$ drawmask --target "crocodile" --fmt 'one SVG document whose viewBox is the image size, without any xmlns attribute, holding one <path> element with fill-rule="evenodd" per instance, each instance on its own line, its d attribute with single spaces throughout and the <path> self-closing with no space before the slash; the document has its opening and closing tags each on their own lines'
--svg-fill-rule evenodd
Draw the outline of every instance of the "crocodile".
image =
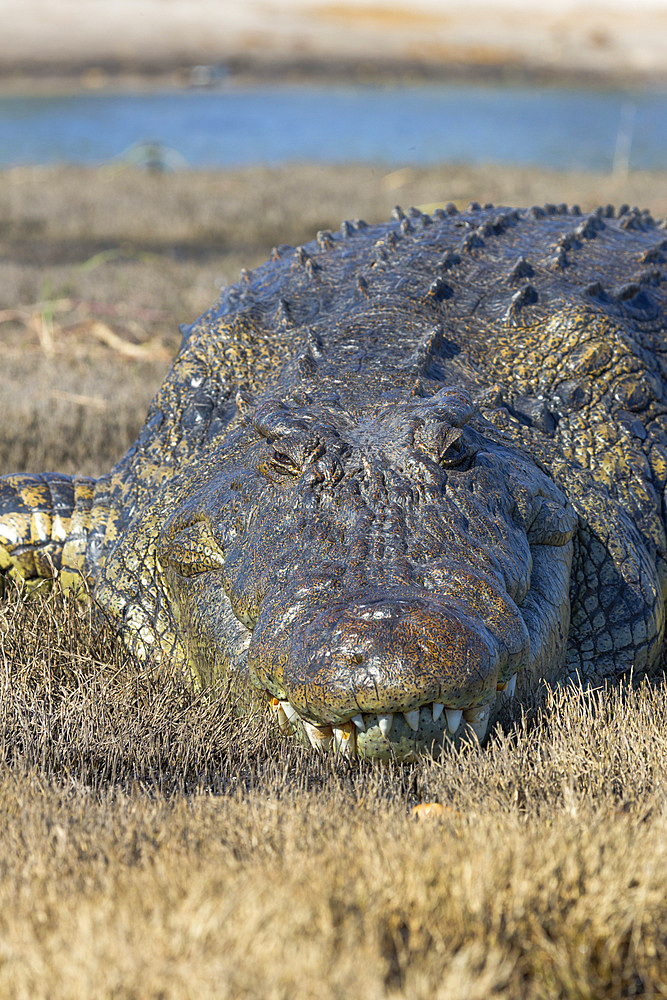
<svg viewBox="0 0 667 1000">
<path fill-rule="evenodd" d="M 379 758 L 435 753 L 465 738 L 484 739 L 507 698 L 521 698 L 535 681 L 601 683 L 627 674 L 657 676 L 660 666 L 667 573 L 666 225 L 637 208 L 604 206 L 589 214 L 561 204 L 517 209 L 474 203 L 460 211 L 451 203 L 430 213 L 396 208 L 389 223 L 346 222 L 301 247 L 276 246 L 269 260 L 224 290 L 214 306 L 183 331 L 182 345 L 135 442 L 110 473 L 99 478 L 19 474 L 0 478 L 0 571 L 32 583 L 58 576 L 66 588 L 86 590 L 145 669 L 183 671 L 204 686 L 228 675 L 259 691 L 282 730 L 319 749 Z"/>
</svg>

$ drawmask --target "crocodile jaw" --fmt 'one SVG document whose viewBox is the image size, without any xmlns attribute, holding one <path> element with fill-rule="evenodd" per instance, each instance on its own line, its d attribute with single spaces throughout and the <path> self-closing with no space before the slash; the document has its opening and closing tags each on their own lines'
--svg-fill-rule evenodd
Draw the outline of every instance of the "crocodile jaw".
<svg viewBox="0 0 667 1000">
<path fill-rule="evenodd" d="M 484 682 L 475 689 L 462 685 L 436 697 L 420 697 L 416 690 L 401 705 L 393 698 L 387 698 L 386 709 L 341 712 L 338 718 L 323 719 L 321 710 L 316 714 L 300 700 L 293 704 L 285 687 L 270 679 L 266 685 L 251 666 L 254 683 L 266 692 L 274 719 L 283 733 L 295 735 L 300 741 L 317 749 L 374 758 L 412 759 L 422 751 L 436 756 L 446 747 L 468 735 L 483 742 L 503 705 L 514 697 L 519 676 L 521 687 L 540 679 L 550 680 L 561 672 L 565 660 L 570 611 L 569 590 L 573 545 L 571 541 L 562 546 L 538 545 L 531 547 L 533 562 L 530 587 L 519 609 L 529 635 L 529 642 L 520 660 L 488 663 Z"/>
</svg>

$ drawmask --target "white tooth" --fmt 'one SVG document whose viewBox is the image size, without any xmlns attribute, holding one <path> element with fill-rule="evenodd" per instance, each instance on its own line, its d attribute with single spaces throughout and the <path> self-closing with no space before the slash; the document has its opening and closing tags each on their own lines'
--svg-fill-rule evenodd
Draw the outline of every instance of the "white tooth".
<svg viewBox="0 0 667 1000">
<path fill-rule="evenodd" d="M 272 698 L 271 703 L 271 708 L 276 717 L 277 722 L 281 732 L 286 735 L 292 731 L 281 703 L 277 698 Z"/>
<path fill-rule="evenodd" d="M 484 706 L 480 706 L 464 711 L 464 718 L 466 722 L 473 730 L 477 736 L 478 739 L 481 743 L 486 734 L 491 711 L 491 704 Z"/>
<path fill-rule="evenodd" d="M 461 722 L 462 714 L 462 710 L 454 709 L 445 709 L 445 713 L 447 722 L 447 727 L 450 733 L 454 734 L 458 729 Z"/>
<path fill-rule="evenodd" d="M 432 708 L 432 712 L 433 722 L 436 723 L 442 714 L 444 709 L 444 704 L 434 702 Z"/>
<path fill-rule="evenodd" d="M 419 728 L 419 708 L 408 712 L 403 713 L 405 720 L 410 728 L 414 731 L 417 732 Z"/>
<path fill-rule="evenodd" d="M 330 726 L 320 727 L 316 726 L 303 720 L 302 724 L 307 737 L 312 747 L 316 749 L 329 750 L 333 741 L 333 732 Z"/>
<path fill-rule="evenodd" d="M 293 724 L 298 724 L 301 720 L 297 712 L 289 702 L 290 701 L 281 701 L 280 705 L 288 721 Z"/>
<path fill-rule="evenodd" d="M 383 714 L 378 716 L 378 725 L 381 732 L 384 737 L 387 738 L 392 728 L 394 718 L 393 713 Z"/>
<path fill-rule="evenodd" d="M 348 755 L 354 755 L 356 751 L 356 727 L 351 723 L 347 723 L 341 726 L 333 728 L 333 736 L 335 747 L 340 753 Z"/>
<path fill-rule="evenodd" d="M 352 721 L 357 728 L 362 732 L 366 732 L 366 726 L 362 715 L 359 713 L 352 718 Z"/>
<path fill-rule="evenodd" d="M 508 681 L 504 690 L 504 694 L 511 699 L 514 697 L 516 687 L 517 679 L 517 674 L 515 673 L 509 681 Z"/>
</svg>

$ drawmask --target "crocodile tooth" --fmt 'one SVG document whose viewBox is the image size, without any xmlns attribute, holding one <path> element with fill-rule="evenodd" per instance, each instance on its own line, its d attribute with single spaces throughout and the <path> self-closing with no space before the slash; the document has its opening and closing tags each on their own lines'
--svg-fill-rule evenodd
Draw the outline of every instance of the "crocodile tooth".
<svg viewBox="0 0 667 1000">
<path fill-rule="evenodd" d="M 410 728 L 415 732 L 417 732 L 419 728 L 419 709 L 416 709 L 409 712 L 405 712 L 403 713 L 405 720 Z"/>
<path fill-rule="evenodd" d="M 333 732 L 331 726 L 319 727 L 302 720 L 302 724 L 307 737 L 312 747 L 316 749 L 329 750 L 333 741 Z"/>
<path fill-rule="evenodd" d="M 352 721 L 357 728 L 362 732 L 366 732 L 366 725 L 363 718 L 361 712 L 352 718 Z"/>
<path fill-rule="evenodd" d="M 432 706 L 432 711 L 433 723 L 437 722 L 439 718 L 442 714 L 444 709 L 444 704 L 434 702 Z"/>
<path fill-rule="evenodd" d="M 456 709 L 445 709 L 445 713 L 447 722 L 447 727 L 450 733 L 454 734 L 458 729 L 461 722 L 462 714 L 462 710 Z"/>
<path fill-rule="evenodd" d="M 277 722 L 281 732 L 285 735 L 291 731 L 288 720 L 281 703 L 278 698 L 271 698 L 271 711 L 275 714 Z"/>
<path fill-rule="evenodd" d="M 516 685 L 516 672 L 508 681 L 498 681 L 496 691 L 500 693 L 501 692 L 510 697 L 513 697 L 514 692 Z"/>
<path fill-rule="evenodd" d="M 491 710 L 491 705 L 485 705 L 466 710 L 462 713 L 467 724 L 472 728 L 480 742 L 484 739 L 487 731 Z"/>
<path fill-rule="evenodd" d="M 387 738 L 392 728 L 394 716 L 393 713 L 383 714 L 378 716 L 378 725 L 381 732 L 384 737 Z"/>
<path fill-rule="evenodd" d="M 301 723 L 301 718 L 289 701 L 281 701 L 280 705 L 288 721 L 293 724 Z"/>
<path fill-rule="evenodd" d="M 337 727 L 333 727 L 333 737 L 335 748 L 341 753 L 348 755 L 354 755 L 356 751 L 356 727 L 350 722 Z"/>
</svg>

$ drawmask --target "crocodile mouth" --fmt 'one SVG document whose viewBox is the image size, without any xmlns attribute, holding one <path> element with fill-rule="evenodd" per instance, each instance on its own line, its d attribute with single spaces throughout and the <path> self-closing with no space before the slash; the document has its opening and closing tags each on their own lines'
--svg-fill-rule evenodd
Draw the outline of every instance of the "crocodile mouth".
<svg viewBox="0 0 667 1000">
<path fill-rule="evenodd" d="M 294 734 L 302 743 L 318 750 L 372 758 L 410 760 L 424 752 L 434 756 L 467 736 L 484 743 L 500 709 L 515 696 L 516 688 L 538 678 L 550 679 L 562 671 L 569 627 L 569 588 L 573 543 L 531 546 L 532 565 L 529 588 L 518 605 L 508 599 L 502 607 L 505 612 L 510 604 L 520 620 L 520 627 L 488 621 L 466 626 L 465 638 L 471 645 L 449 657 L 448 650 L 438 663 L 429 664 L 427 651 L 418 666 L 423 672 L 408 678 L 402 691 L 391 685 L 366 697 L 358 688 L 352 700 L 343 698 L 331 707 L 316 700 L 323 683 L 310 663 L 315 682 L 308 693 L 303 682 L 295 685 L 285 653 L 273 648 L 274 661 L 266 672 L 261 665 L 261 653 L 252 657 L 253 636 L 249 664 L 254 683 L 265 691 L 273 718 L 283 734 Z M 283 621 L 281 635 L 289 635 L 290 625 Z M 440 602 L 424 600 L 424 604 L 442 609 Z M 521 633 L 513 646 L 507 635 Z M 282 670 L 275 671 L 276 662 L 282 659 Z M 504 631 L 507 648 L 501 648 Z M 418 602 L 406 602 L 412 609 Z"/>
<path fill-rule="evenodd" d="M 357 713 L 352 719 L 337 726 L 317 724 L 302 718 L 289 701 L 271 697 L 270 708 L 280 730 L 285 735 L 294 735 L 301 741 L 320 751 L 335 751 L 345 755 L 381 758 L 392 756 L 408 761 L 422 750 L 428 750 L 435 756 L 446 744 L 455 742 L 467 733 L 473 733 L 480 743 L 485 740 L 492 717 L 505 699 L 514 699 L 518 674 L 514 673 L 509 681 L 498 685 L 495 702 L 466 709 L 446 708 L 444 704 L 436 702 L 402 713 Z"/>
</svg>

